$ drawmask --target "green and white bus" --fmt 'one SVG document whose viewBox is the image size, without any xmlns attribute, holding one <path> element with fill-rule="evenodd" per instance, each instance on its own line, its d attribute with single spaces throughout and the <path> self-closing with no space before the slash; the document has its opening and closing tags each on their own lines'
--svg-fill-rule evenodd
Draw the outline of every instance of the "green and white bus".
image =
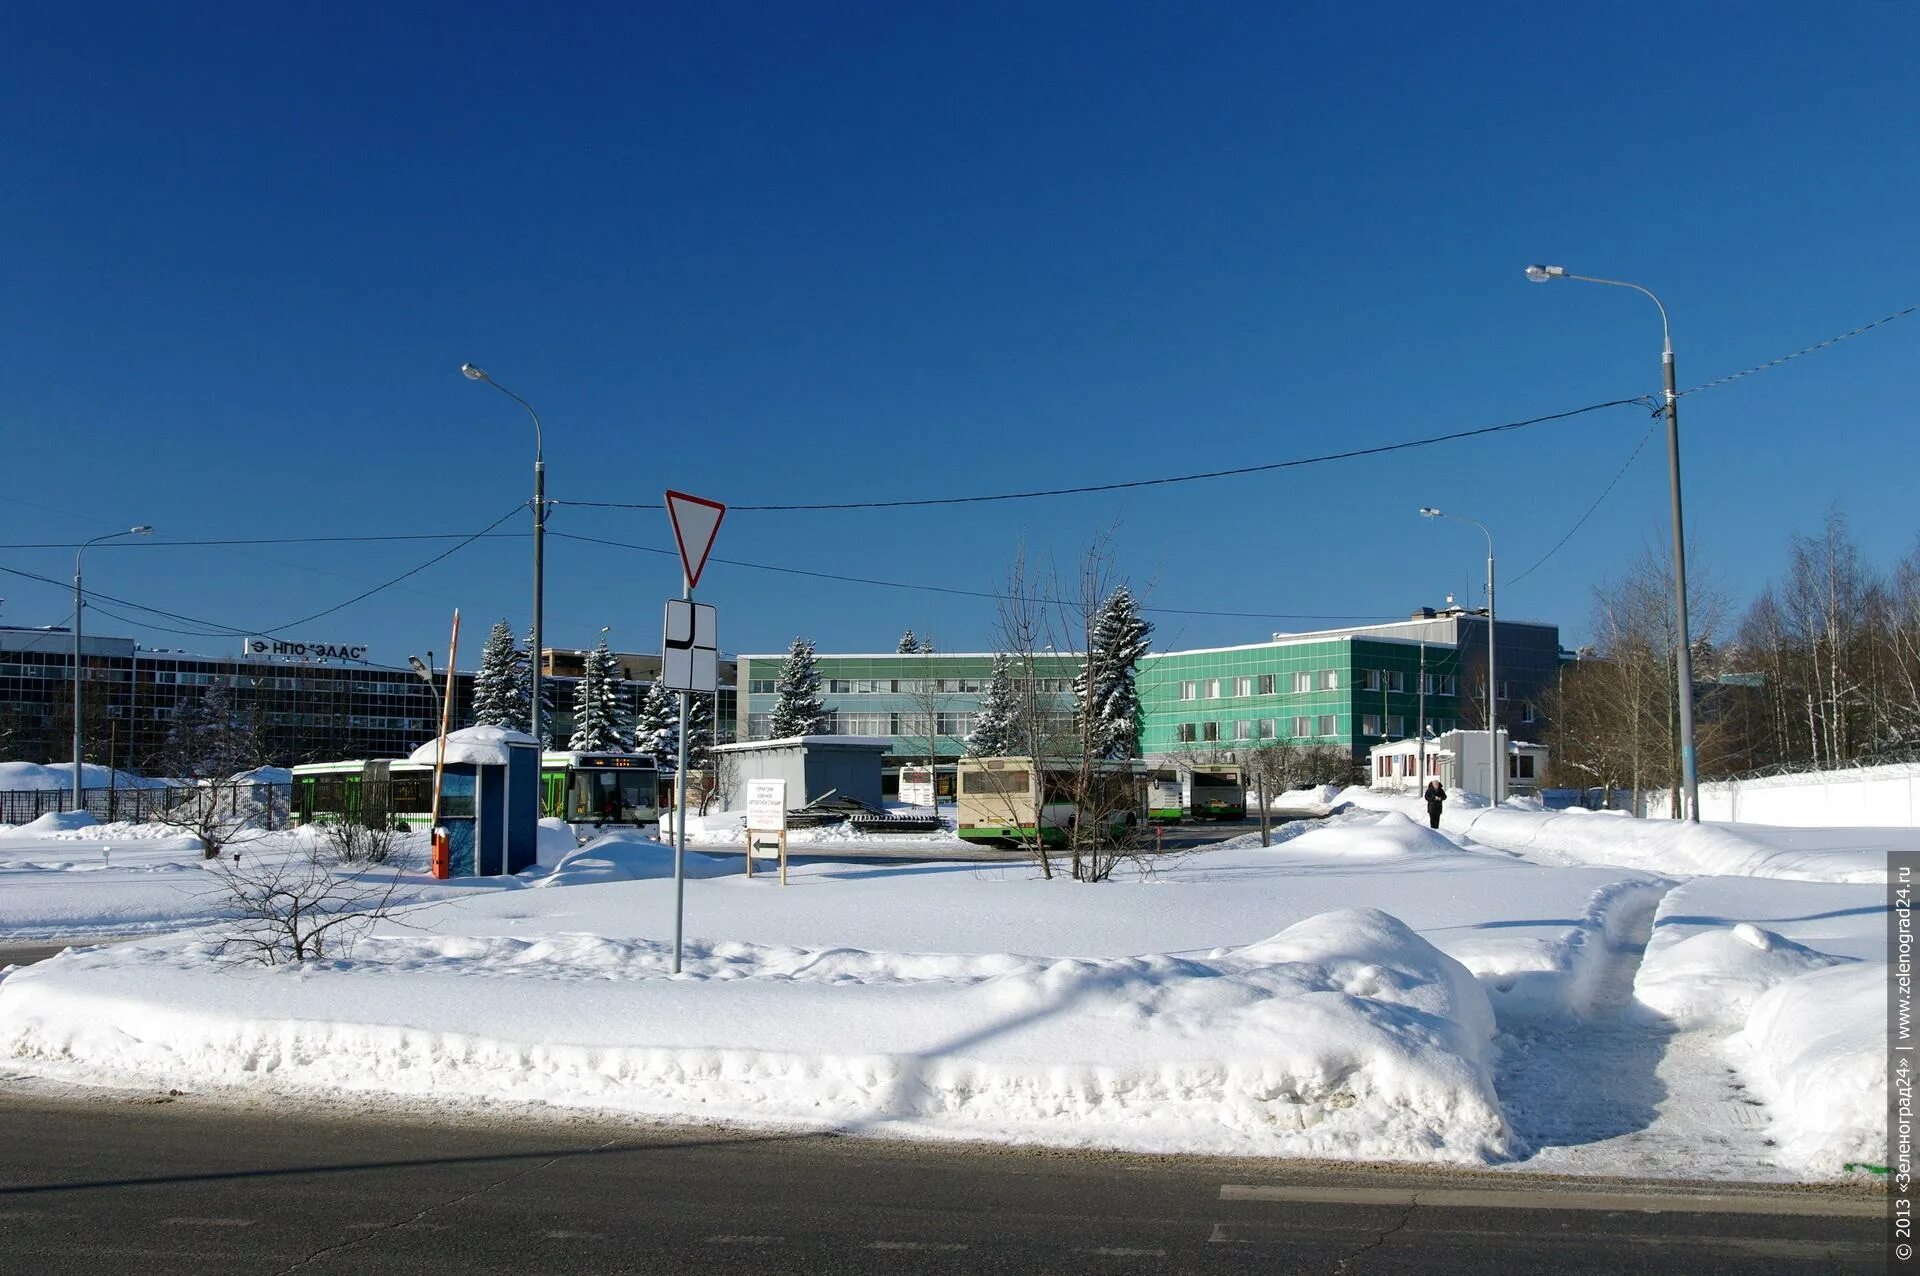
<svg viewBox="0 0 1920 1276">
<path fill-rule="evenodd" d="M 1117 836 L 1141 822 L 1147 767 L 1141 762 L 1103 762 L 1093 765 L 1094 791 L 1078 803 L 1073 796 L 1080 780 L 1080 764 L 1070 760 L 1039 760 L 1024 757 L 962 758 L 956 764 L 956 824 L 958 835 L 964 840 L 1027 845 L 1037 840 L 1049 846 L 1066 844 L 1070 827 L 1080 818 L 1105 819 L 1110 833 Z"/>
<path fill-rule="evenodd" d="M 577 829 L 653 824 L 659 819 L 659 773 L 653 758 L 642 755 L 548 751 L 541 756 L 541 817 L 562 819 Z M 401 830 L 425 829 L 431 816 L 433 765 L 400 759 L 377 759 L 305 764 L 293 767 L 292 811 L 294 823 L 311 823 L 359 816 L 362 812 L 382 808 Z M 462 795 L 443 793 L 443 813 L 450 815 L 471 814 L 458 808 Z"/>
<path fill-rule="evenodd" d="M 1188 810 L 1193 819 L 1244 819 L 1246 814 L 1246 794 L 1243 769 L 1238 765 L 1220 764 L 1193 765 L 1190 772 Z"/>
<path fill-rule="evenodd" d="M 1181 772 L 1174 766 L 1153 767 L 1148 773 L 1146 805 L 1148 819 L 1155 822 L 1178 823 L 1183 817 L 1183 789 Z"/>
</svg>

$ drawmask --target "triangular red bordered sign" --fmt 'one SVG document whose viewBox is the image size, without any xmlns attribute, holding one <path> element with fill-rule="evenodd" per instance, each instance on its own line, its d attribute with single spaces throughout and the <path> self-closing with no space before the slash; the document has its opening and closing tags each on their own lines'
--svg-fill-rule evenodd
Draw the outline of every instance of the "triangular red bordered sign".
<svg viewBox="0 0 1920 1276">
<path fill-rule="evenodd" d="M 724 504 L 673 490 L 666 490 L 665 500 L 685 573 L 688 590 L 696 587 L 727 508 Z"/>
</svg>

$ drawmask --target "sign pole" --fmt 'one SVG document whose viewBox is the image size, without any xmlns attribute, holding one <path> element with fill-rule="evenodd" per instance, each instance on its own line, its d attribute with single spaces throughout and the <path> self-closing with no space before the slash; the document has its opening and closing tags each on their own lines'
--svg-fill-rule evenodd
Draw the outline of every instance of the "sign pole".
<svg viewBox="0 0 1920 1276">
<path fill-rule="evenodd" d="M 674 918 L 672 973 L 681 974 L 684 901 L 684 857 L 686 834 L 688 776 L 688 729 L 690 692 L 682 689 L 678 694 L 678 711 L 674 872 L 675 909 Z M 692 592 L 691 584 L 684 572 L 682 601 L 690 601 Z"/>
</svg>

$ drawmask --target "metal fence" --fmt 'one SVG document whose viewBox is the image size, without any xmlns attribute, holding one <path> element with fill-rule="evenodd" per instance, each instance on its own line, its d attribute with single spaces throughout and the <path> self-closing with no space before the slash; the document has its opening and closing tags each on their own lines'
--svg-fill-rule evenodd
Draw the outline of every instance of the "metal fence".
<svg viewBox="0 0 1920 1276">
<path fill-rule="evenodd" d="M 180 808 L 210 798 L 234 815 L 257 814 L 268 829 L 285 824 L 290 807 L 291 785 L 240 783 L 208 787 L 186 785 L 161 788 L 83 788 L 80 806 L 101 823 L 161 821 Z M 70 789 L 0 791 L 0 824 L 20 825 L 48 814 L 75 810 Z"/>
</svg>

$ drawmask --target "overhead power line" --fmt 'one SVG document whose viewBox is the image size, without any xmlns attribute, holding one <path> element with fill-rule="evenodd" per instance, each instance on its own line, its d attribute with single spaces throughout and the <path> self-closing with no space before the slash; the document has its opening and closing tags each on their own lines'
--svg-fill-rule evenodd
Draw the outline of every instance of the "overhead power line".
<svg viewBox="0 0 1920 1276">
<path fill-rule="evenodd" d="M 919 584 L 832 573 L 715 557 L 710 562 L 774 573 L 847 583 L 992 600 L 1001 599 L 1004 595 L 988 591 Z M 1382 619 L 1375 614 L 1334 614 L 1239 612 L 1143 606 L 1142 610 L 1165 614 L 1255 619 L 1342 621 Z M 675 550 L 570 533 L 548 532 L 560 538 L 673 558 L 679 558 Z M 1048 603 L 1056 600 L 1032 596 L 1021 601 Z"/>
</svg>

